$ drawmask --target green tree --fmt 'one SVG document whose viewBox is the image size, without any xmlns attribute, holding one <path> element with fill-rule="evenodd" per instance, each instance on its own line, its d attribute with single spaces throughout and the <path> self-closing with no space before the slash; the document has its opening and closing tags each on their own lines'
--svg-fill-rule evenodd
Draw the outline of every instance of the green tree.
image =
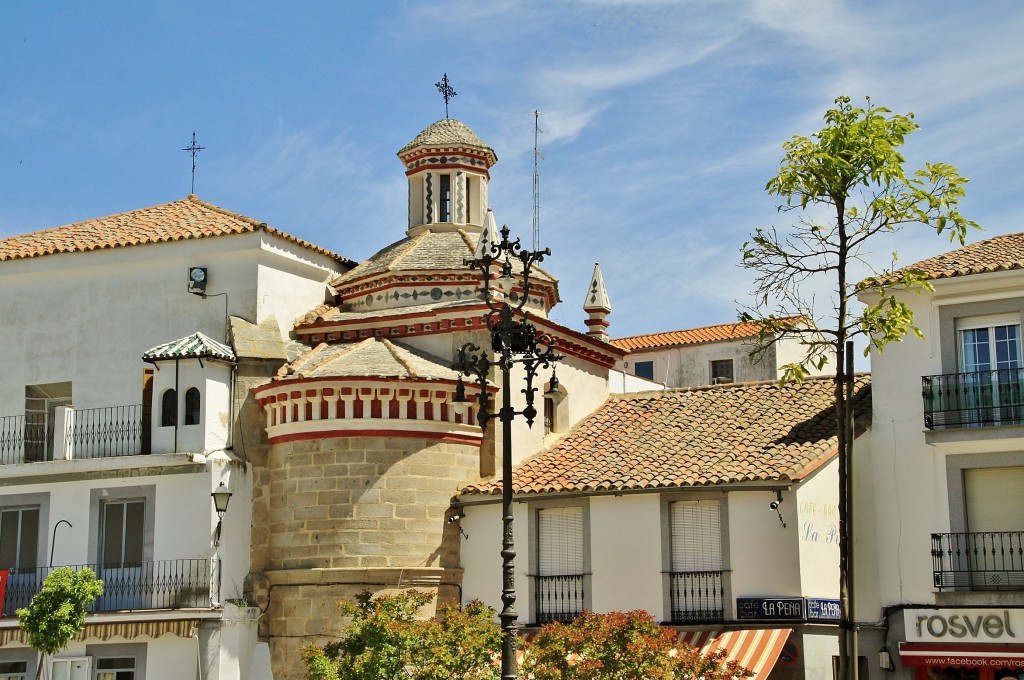
<svg viewBox="0 0 1024 680">
<path fill-rule="evenodd" d="M 850 597 L 849 558 L 852 543 L 849 531 L 851 424 L 848 401 L 850 386 L 847 365 L 848 342 L 861 335 L 877 350 L 911 333 L 921 336 L 910 308 L 892 293 L 897 290 L 931 290 L 923 272 L 906 269 L 896 272 L 896 252 L 886 268 L 876 268 L 867 260 L 868 248 L 880 248 L 880 238 L 910 224 L 924 225 L 963 244 L 968 230 L 979 226 L 963 217 L 957 209 L 967 182 L 951 164 L 925 163 L 923 168 L 908 173 L 901 150 L 906 136 L 919 129 L 912 114 L 898 115 L 867 100 L 864 107 L 853 106 L 849 97 L 839 97 L 824 116 L 826 126 L 810 137 L 796 136 L 786 142 L 779 173 L 767 183 L 766 192 L 783 200 L 778 211 L 798 215 L 791 227 L 758 229 L 742 248 L 743 266 L 756 271 L 753 308 L 741 312 L 741 320 L 759 321 L 761 331 L 751 359 L 757 359 L 770 345 L 782 339 L 797 338 L 805 350 L 802 359 L 784 367 L 783 380 L 800 380 L 814 367 L 821 370 L 831 355 L 835 357 L 835 412 L 838 434 L 840 489 L 840 595 L 844 631 L 849 628 Z M 849 650 L 845 634 L 840 641 L 840 679 L 850 677 Z M 815 307 L 813 292 L 826 290 L 832 308 L 825 313 Z M 874 292 L 873 304 L 854 310 L 855 295 L 866 289 Z M 792 316 L 802 316 L 807 323 L 793 323 Z"/>
<path fill-rule="evenodd" d="M 554 623 L 545 625 L 523 651 L 522 676 L 543 680 L 662 680 L 700 678 L 704 680 L 729 680 L 751 677 L 752 673 L 732 661 L 725 662 L 726 650 L 706 655 L 692 646 L 680 643 L 676 631 L 658 625 L 646 611 L 639 611 L 598 614 L 585 612 L 569 624 Z"/>
<path fill-rule="evenodd" d="M 464 609 L 452 604 L 441 606 L 439 619 L 417 619 L 420 608 L 432 601 L 432 595 L 409 589 L 395 595 L 382 595 L 375 598 L 368 592 L 359 593 L 354 602 L 340 602 L 346 622 L 341 632 L 341 639 L 323 646 L 311 645 L 302 649 L 308 680 L 379 680 L 395 678 L 414 678 L 418 680 L 489 680 L 498 678 L 500 671 L 494 662 L 500 646 L 500 630 L 494 622 L 495 611 L 478 601 L 470 602 Z"/>
<path fill-rule="evenodd" d="M 103 592 L 103 583 L 90 568 L 86 568 L 76 571 L 70 567 L 61 567 L 52 571 L 46 578 L 40 591 L 33 597 L 28 606 L 17 610 L 20 627 L 27 632 L 29 646 L 41 653 L 37 677 L 43 667 L 45 655 L 53 655 L 63 650 L 69 640 L 80 633 L 84 625 L 88 609 Z"/>
</svg>

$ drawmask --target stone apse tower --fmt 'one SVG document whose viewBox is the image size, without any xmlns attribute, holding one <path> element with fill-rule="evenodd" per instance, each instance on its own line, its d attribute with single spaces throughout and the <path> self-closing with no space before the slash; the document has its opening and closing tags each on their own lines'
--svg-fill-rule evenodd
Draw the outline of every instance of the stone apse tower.
<svg viewBox="0 0 1024 680">
<path fill-rule="evenodd" d="M 251 393 L 265 417 L 266 449 L 255 457 L 251 591 L 264 612 L 260 632 L 270 643 L 275 678 L 303 678 L 299 649 L 307 643 L 333 640 L 341 617 L 336 603 L 362 591 L 381 592 L 413 587 L 435 593 L 435 602 L 461 599 L 458 525 L 447 522 L 453 497 L 461 486 L 495 474 L 494 427 L 482 432 L 473 410 L 461 417 L 452 407 L 457 375 L 450 367 L 456 352 L 467 340 L 489 347 L 479 274 L 464 264 L 475 254 L 482 233 L 497 237 L 487 201 L 489 170 L 498 158 L 464 123 L 447 118 L 431 125 L 398 152 L 408 179 L 408 222 L 404 237 L 333 281 L 334 303 L 319 306 L 295 322 L 294 335 L 306 350 Z M 548 311 L 559 301 L 557 280 L 539 269 L 531 282 L 527 307 L 540 330 L 554 336 L 558 350 L 567 356 L 557 373 L 575 405 L 559 404 L 561 430 L 596 407 L 607 393 L 607 371 L 623 353 L 597 337 L 577 332 L 547 320 Z M 514 433 L 519 459 L 537 451 L 558 432 L 525 430 Z M 500 540 L 500 527 L 495 528 L 495 546 Z"/>
</svg>

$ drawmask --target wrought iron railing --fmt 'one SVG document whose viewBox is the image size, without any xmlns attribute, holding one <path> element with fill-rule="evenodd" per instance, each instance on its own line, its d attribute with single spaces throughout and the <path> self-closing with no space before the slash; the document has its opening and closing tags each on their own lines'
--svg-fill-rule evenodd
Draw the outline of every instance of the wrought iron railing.
<svg viewBox="0 0 1024 680">
<path fill-rule="evenodd" d="M 535 576 L 535 602 L 536 622 L 542 624 L 555 621 L 562 622 L 570 622 L 582 613 L 584 606 L 584 575 L 580 574 L 570 575 Z"/>
<path fill-rule="evenodd" d="M 24 454 L 25 435 L 24 416 L 20 415 L 0 417 L 0 464 L 10 464 L 22 462 Z"/>
<path fill-rule="evenodd" d="M 939 589 L 990 590 L 1024 590 L 1024 531 L 1004 531 L 1000 532 L 936 533 L 931 534 L 934 586 Z"/>
<path fill-rule="evenodd" d="M 115 457 L 137 455 L 141 453 L 143 424 L 141 404 L 75 410 L 67 426 L 66 437 L 74 458 Z"/>
<path fill-rule="evenodd" d="M 33 413 L 0 417 L 0 465 L 39 462 L 57 459 L 80 459 L 131 456 L 149 452 L 144 435 L 148 423 L 144 422 L 142 404 L 87 409 L 70 409 L 65 416 L 57 417 L 52 413 Z"/>
<path fill-rule="evenodd" d="M 215 602 L 219 602 L 219 589 L 215 562 L 207 559 L 183 559 L 141 562 L 121 565 L 70 565 L 77 571 L 84 567 L 90 567 L 104 583 L 104 592 L 90 611 L 99 612 L 164 609 L 209 608 Z M 2 613 L 3 616 L 14 616 L 17 609 L 26 606 L 41 587 L 46 576 L 57 567 L 43 567 L 38 569 L 9 573 Z"/>
<path fill-rule="evenodd" d="M 1019 424 L 1024 423 L 1024 367 L 989 371 L 935 375 L 922 377 L 922 389 L 925 426 L 930 429 L 937 429 L 973 426 Z"/>
<path fill-rule="evenodd" d="M 724 606 L 723 571 L 689 571 L 687 572 L 669 572 L 672 623 L 681 624 L 719 622 L 724 620 Z"/>
</svg>

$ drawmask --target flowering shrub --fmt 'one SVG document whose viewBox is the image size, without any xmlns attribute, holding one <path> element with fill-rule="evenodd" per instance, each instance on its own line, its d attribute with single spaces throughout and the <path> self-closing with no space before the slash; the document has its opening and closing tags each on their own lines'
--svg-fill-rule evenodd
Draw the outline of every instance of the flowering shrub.
<svg viewBox="0 0 1024 680">
<path fill-rule="evenodd" d="M 395 678 L 412 678 L 416 680 L 494 680 L 500 677 L 500 669 L 493 663 L 500 645 L 500 630 L 494 622 L 495 611 L 477 600 L 462 608 L 452 604 L 441 606 L 439 620 L 416 618 L 420 608 L 432 600 L 432 595 L 409 589 L 396 595 L 383 595 L 373 598 L 369 592 L 360 593 L 353 602 L 341 602 L 342 613 L 348 620 L 342 631 L 341 640 L 323 646 L 309 645 L 302 650 L 308 680 L 381 680 Z"/>
<path fill-rule="evenodd" d="M 352 602 L 340 602 L 346 620 L 340 640 L 323 646 L 309 645 L 302 650 L 308 680 L 388 680 L 401 677 L 419 680 L 499 680 L 501 632 L 495 621 L 495 610 L 476 600 L 461 608 L 455 605 L 441 606 L 439 619 L 417 619 L 418 610 L 432 600 L 430 594 L 411 590 L 372 598 L 369 592 L 362 593 Z M 709 655 L 679 641 L 678 632 L 658 625 L 646 611 L 598 614 L 585 612 L 570 624 L 551 623 L 543 627 L 532 641 L 524 645 L 519 676 L 527 680 L 736 680 L 753 675 L 733 661 L 725 662 L 725 650 Z"/>
<path fill-rule="evenodd" d="M 552 623 L 543 627 L 525 649 L 521 666 L 521 676 L 538 680 L 666 680 L 670 679 L 731 680 L 751 677 L 752 673 L 734 661 L 724 662 L 725 650 L 710 654 L 702 654 L 699 649 L 679 642 L 677 633 L 656 623 L 648 612 L 639 610 L 626 613 L 614 612 L 607 614 L 584 613 L 569 624 Z"/>
</svg>

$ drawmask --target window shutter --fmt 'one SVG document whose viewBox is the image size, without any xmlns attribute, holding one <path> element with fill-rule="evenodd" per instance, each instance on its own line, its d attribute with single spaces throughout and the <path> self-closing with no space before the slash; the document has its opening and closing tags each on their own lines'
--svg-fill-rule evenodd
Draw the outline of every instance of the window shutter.
<svg viewBox="0 0 1024 680">
<path fill-rule="evenodd" d="M 968 529 L 972 532 L 984 532 L 1013 530 L 1017 531 L 1024 530 L 1024 467 L 1013 467 L 1009 468 L 990 468 L 968 469 L 964 471 L 964 476 Z"/>
<path fill-rule="evenodd" d="M 538 567 L 540 576 L 584 574 L 583 553 L 583 507 L 578 507 L 546 508 L 538 511 L 538 541 L 539 553 Z"/>
<path fill-rule="evenodd" d="M 720 571 L 722 567 L 720 519 L 720 505 L 718 500 L 701 500 L 699 501 L 679 501 L 671 504 L 671 559 L 673 572 L 704 571 Z"/>
</svg>

